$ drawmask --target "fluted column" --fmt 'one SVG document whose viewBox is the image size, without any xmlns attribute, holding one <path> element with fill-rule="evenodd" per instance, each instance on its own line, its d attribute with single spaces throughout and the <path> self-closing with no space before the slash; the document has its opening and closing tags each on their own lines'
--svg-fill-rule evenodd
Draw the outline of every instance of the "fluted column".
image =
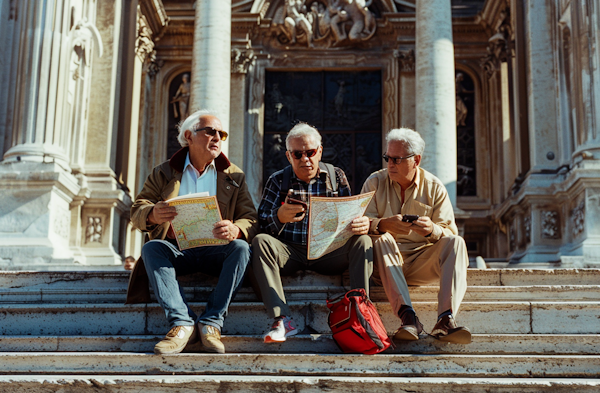
<svg viewBox="0 0 600 393">
<path fill-rule="evenodd" d="M 16 29 L 15 34 L 19 37 L 13 42 L 18 48 L 13 55 L 18 56 L 18 62 L 12 72 L 16 80 L 12 114 L 8 119 L 8 128 L 13 134 L 9 143 L 11 147 L 4 156 L 5 162 L 18 161 L 52 162 L 69 171 L 66 143 L 61 125 L 61 110 L 57 106 L 56 96 L 60 94 L 61 85 L 57 81 L 62 80 L 62 70 L 60 66 L 64 51 L 63 43 L 65 39 L 65 25 L 68 15 L 60 12 L 64 9 L 63 0 L 24 0 L 15 5 Z"/>
<path fill-rule="evenodd" d="M 430 171 L 444 183 L 449 193 L 452 203 L 456 208 L 457 152 L 454 52 L 452 37 L 452 21 L 450 1 L 428 0 L 418 0 L 416 5 L 416 129 L 423 137 L 426 143 L 426 148 L 421 166 Z"/>
<path fill-rule="evenodd" d="M 191 96 L 191 110 L 204 109 L 211 109 L 218 112 L 224 129 L 229 131 L 230 100 L 231 60 L 231 0 L 196 0 L 196 11 L 192 67 Z M 228 145 L 226 141 L 223 145 L 223 151 L 227 153 Z"/>
</svg>

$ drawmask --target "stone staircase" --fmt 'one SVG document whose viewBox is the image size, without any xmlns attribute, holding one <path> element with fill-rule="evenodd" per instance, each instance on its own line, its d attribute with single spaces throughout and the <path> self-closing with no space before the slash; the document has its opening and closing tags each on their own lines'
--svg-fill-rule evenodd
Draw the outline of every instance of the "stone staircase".
<svg viewBox="0 0 600 393">
<path fill-rule="evenodd" d="M 341 276 L 330 277 L 309 273 L 286 278 L 284 283 L 293 315 L 301 333 L 282 344 L 264 345 L 261 338 L 271 322 L 250 287 L 242 288 L 231 305 L 223 333 L 227 354 L 186 353 L 162 356 L 152 354 L 153 346 L 168 330 L 162 309 L 157 304 L 123 305 L 129 272 L 0 272 L 0 392 L 222 392 L 315 392 L 319 391 L 370 392 L 410 391 L 429 392 L 540 392 L 600 392 L 600 269 L 469 269 L 469 288 L 457 319 L 473 331 L 473 342 L 468 345 L 442 343 L 429 337 L 411 343 L 397 342 L 396 347 L 374 356 L 341 354 L 329 334 L 325 299 L 348 290 L 348 279 Z M 437 287 L 415 287 L 411 289 L 414 306 L 427 331 L 431 329 L 436 319 Z M 215 279 L 201 275 L 184 278 L 186 296 L 197 313 L 203 308 Z M 392 313 L 382 288 L 373 287 L 371 295 L 390 334 L 398 328 L 399 320 Z"/>
</svg>

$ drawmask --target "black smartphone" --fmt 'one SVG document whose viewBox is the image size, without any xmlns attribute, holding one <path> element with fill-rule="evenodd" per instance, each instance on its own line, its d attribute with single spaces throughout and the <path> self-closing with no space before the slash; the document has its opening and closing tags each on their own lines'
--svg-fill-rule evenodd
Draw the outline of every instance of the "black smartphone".
<svg viewBox="0 0 600 393">
<path fill-rule="evenodd" d="M 307 208 L 307 204 L 305 202 L 298 199 L 292 198 L 288 196 L 286 199 L 286 203 L 293 204 L 297 204 L 302 205 L 306 212 Z M 297 217 L 299 217 L 306 213 L 304 212 L 300 212 L 295 215 Z"/>
<path fill-rule="evenodd" d="M 419 218 L 419 215 L 415 215 L 405 214 L 404 216 L 403 214 L 402 221 L 405 222 L 409 222 L 411 223 L 415 221 Z"/>
</svg>

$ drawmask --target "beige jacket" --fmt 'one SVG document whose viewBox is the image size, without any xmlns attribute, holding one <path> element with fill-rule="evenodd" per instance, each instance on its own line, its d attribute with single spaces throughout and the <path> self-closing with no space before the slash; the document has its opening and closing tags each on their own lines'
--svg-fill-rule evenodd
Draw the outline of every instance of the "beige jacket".
<svg viewBox="0 0 600 393">
<path fill-rule="evenodd" d="M 405 202 L 402 206 L 401 186 L 389 178 L 387 169 L 383 169 L 371 174 L 364 184 L 361 193 L 377 191 L 366 211 L 365 215 L 372 219 L 369 233 L 380 234 L 377 230 L 380 219 L 389 217 L 398 214 L 413 214 L 430 217 L 434 225 L 432 234 L 427 237 L 422 236 L 413 231 L 406 235 L 395 235 L 400 251 L 414 250 L 438 241 L 442 236 L 457 235 L 458 231 L 455 221 L 453 208 L 446 189 L 442 182 L 436 177 L 419 166 L 414 183 L 405 192 Z"/>
<path fill-rule="evenodd" d="M 134 227 L 148 234 L 149 239 L 165 239 L 170 225 L 168 222 L 161 225 L 147 225 L 147 218 L 154 204 L 178 196 L 186 156 L 189 148 L 183 148 L 173 155 L 171 159 L 154 168 L 152 172 L 147 178 L 142 190 L 137 197 L 131 209 L 131 222 Z M 257 213 L 246 185 L 244 173 L 236 166 L 230 163 L 225 155 L 221 154 L 215 160 L 215 165 L 217 172 L 217 198 L 222 218 L 230 220 L 239 227 L 245 239 L 250 243 L 259 230 Z M 130 278 L 126 303 L 141 303 L 150 301 L 148 281 L 144 264 L 141 257 L 136 263 Z"/>
</svg>

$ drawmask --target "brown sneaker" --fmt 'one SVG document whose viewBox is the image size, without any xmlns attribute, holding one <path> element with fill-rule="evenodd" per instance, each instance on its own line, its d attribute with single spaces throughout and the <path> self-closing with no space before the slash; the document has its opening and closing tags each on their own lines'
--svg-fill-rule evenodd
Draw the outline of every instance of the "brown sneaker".
<svg viewBox="0 0 600 393">
<path fill-rule="evenodd" d="M 458 327 L 452 315 L 448 315 L 441 318 L 436 324 L 431 332 L 431 336 L 441 341 L 446 342 L 464 344 L 469 344 L 471 341 L 471 333 L 469 329 L 465 327 Z"/>
<path fill-rule="evenodd" d="M 225 349 L 224 345 L 221 341 L 221 336 L 220 331 L 216 328 L 212 326 L 198 323 L 198 327 L 200 331 L 200 335 L 203 346 L 206 351 L 210 352 L 221 353 L 225 353 Z"/>
<path fill-rule="evenodd" d="M 192 326 L 175 326 L 167 333 L 164 339 L 155 345 L 154 350 L 154 354 L 174 354 L 182 352 L 192 337 L 194 336 L 195 326 L 191 325 Z"/>
<path fill-rule="evenodd" d="M 420 322 L 414 311 L 407 311 L 402 314 L 401 319 L 402 323 L 400 327 L 393 336 L 394 340 L 414 341 L 419 339 L 419 335 L 423 330 L 423 326 Z"/>
</svg>

